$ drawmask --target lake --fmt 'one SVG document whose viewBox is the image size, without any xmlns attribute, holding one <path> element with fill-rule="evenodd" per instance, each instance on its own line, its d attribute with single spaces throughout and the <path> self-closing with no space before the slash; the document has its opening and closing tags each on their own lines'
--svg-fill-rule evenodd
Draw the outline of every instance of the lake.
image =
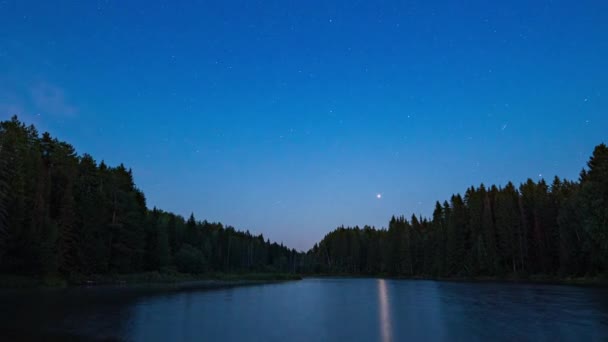
<svg viewBox="0 0 608 342">
<path fill-rule="evenodd" d="M 273 284 L 210 290 L 198 290 L 157 292 L 130 288 L 110 287 L 22 290 L 0 290 L 0 330 L 9 340 L 81 340 L 172 341 L 414 341 L 424 340 L 501 341 L 608 340 L 608 289 L 532 284 L 479 283 L 376 279 L 324 278 Z"/>
</svg>

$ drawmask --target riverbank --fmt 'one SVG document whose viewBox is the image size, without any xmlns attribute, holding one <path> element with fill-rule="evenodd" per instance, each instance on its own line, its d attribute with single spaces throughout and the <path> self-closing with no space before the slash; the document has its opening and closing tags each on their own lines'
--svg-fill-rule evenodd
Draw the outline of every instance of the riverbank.
<svg viewBox="0 0 608 342">
<path fill-rule="evenodd" d="M 446 281 L 465 282 L 490 282 L 513 283 L 545 284 L 550 285 L 561 285 L 584 286 L 590 286 L 599 287 L 608 286 L 608 280 L 604 277 L 589 277 L 563 278 L 540 275 L 533 275 L 535 276 L 523 277 L 485 277 L 463 278 L 439 278 L 434 280 Z"/>
<path fill-rule="evenodd" d="M 145 287 L 170 288 L 175 289 L 214 288 L 260 284 L 299 280 L 303 279 L 302 275 L 281 273 L 212 273 L 196 275 L 173 272 L 146 272 L 142 273 L 107 275 L 74 276 L 69 279 L 56 276 L 34 277 L 11 275 L 0 275 L 0 288 L 53 288 L 76 287 L 106 286 Z M 529 276 L 485 277 L 431 277 L 417 276 L 413 277 L 393 276 L 386 274 L 373 275 L 329 274 L 308 274 L 303 278 L 379 278 L 401 280 L 422 280 L 454 282 L 545 284 L 602 287 L 608 287 L 608 277 L 592 277 L 562 278 L 540 275 Z"/>
<path fill-rule="evenodd" d="M 608 287 L 608 278 L 604 277 L 590 277 L 562 278 L 543 275 L 521 276 L 491 277 L 487 276 L 481 277 L 434 277 L 416 276 L 412 277 L 398 276 L 393 276 L 385 274 L 375 275 L 359 275 L 337 274 L 316 274 L 314 275 L 304 275 L 305 278 L 379 278 L 399 280 L 418 280 L 435 281 L 458 282 L 487 283 L 511 283 L 534 284 L 561 285 L 581 286 L 604 287 Z"/>
<path fill-rule="evenodd" d="M 79 275 L 73 276 L 68 279 L 57 276 L 36 277 L 13 275 L 0 275 L 0 288 L 27 288 L 48 287 L 52 288 L 94 286 L 112 285 L 125 286 L 149 286 L 170 287 L 178 289 L 197 288 L 211 288 L 258 284 L 297 280 L 302 280 L 301 276 L 295 274 L 275 273 L 212 273 L 196 275 L 173 272 L 168 273 L 156 272 L 144 272 L 146 273 L 103 275 Z"/>
</svg>

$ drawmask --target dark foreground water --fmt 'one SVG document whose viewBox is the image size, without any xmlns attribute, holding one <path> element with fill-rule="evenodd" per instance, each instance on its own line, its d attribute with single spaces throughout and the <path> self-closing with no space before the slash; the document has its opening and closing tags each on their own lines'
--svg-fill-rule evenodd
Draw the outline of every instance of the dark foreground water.
<svg viewBox="0 0 608 342">
<path fill-rule="evenodd" d="M 420 341 L 427 340 L 488 341 L 507 340 L 511 341 L 608 340 L 608 291 L 604 289 L 545 285 L 416 281 L 372 279 L 308 279 L 296 282 L 204 291 L 158 292 L 120 288 L 84 288 L 61 290 L 0 291 L 0 336 L 0 340 L 80 340 L 185 341 Z"/>
</svg>

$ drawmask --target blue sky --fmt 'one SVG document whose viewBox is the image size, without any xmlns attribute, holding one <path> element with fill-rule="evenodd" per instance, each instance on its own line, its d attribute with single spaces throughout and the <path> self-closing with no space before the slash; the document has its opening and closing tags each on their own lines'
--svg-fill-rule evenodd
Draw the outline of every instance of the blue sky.
<svg viewBox="0 0 608 342">
<path fill-rule="evenodd" d="M 149 205 L 247 229 L 299 249 L 306 249 L 339 224 L 386 226 L 391 214 L 431 214 L 435 200 L 441 201 L 475 183 L 500 184 L 555 176 L 576 178 L 596 143 L 607 142 L 608 122 L 608 4 L 604 1 L 514 1 L 506 2 L 352 1 L 127 1 L 0 1 L 0 120 L 14 115 L 72 144 L 79 150 L 114 165 L 122 162 L 134 170 L 136 183 L 146 194 Z"/>
</svg>

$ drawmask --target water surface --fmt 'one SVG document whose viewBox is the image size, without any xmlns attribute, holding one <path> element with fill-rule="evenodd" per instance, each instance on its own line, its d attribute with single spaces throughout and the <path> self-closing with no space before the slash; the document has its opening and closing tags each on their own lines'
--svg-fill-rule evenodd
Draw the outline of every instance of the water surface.
<svg viewBox="0 0 608 342">
<path fill-rule="evenodd" d="M 0 291 L 0 331 L 11 339 L 86 339 L 140 341 L 405 341 L 427 340 L 506 341 L 608 340 L 608 291 L 604 289 L 549 285 L 447 282 L 371 279 L 306 279 L 302 281 L 204 291 L 156 292 L 112 287 L 42 290 Z"/>
</svg>

